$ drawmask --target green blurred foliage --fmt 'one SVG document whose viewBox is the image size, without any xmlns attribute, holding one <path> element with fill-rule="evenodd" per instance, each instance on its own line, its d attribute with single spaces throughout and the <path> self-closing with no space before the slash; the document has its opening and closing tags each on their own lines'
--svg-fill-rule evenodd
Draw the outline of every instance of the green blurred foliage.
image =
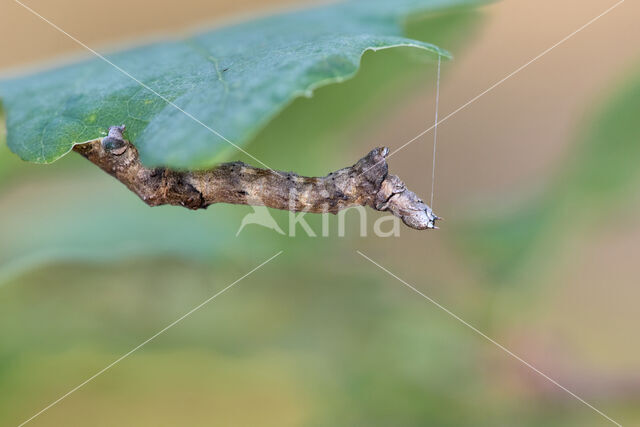
<svg viewBox="0 0 640 427">
<path fill-rule="evenodd" d="M 632 196 L 637 188 L 640 171 L 638 164 L 640 157 L 640 122 L 637 117 L 640 110 L 640 72 L 636 72 L 631 79 L 626 81 L 614 94 L 613 100 L 606 101 L 606 106 L 585 128 L 571 157 L 567 162 L 568 167 L 562 172 L 558 180 L 559 184 L 556 188 L 556 198 L 563 198 L 572 215 L 581 211 L 585 221 L 592 223 L 600 219 L 610 210 L 614 210 Z"/>
<path fill-rule="evenodd" d="M 635 118 L 640 110 L 640 79 L 635 72 L 612 96 L 592 109 L 596 110 L 580 131 L 569 157 L 559 164 L 559 171 L 548 179 L 546 187 L 533 197 L 515 203 L 511 200 L 502 200 L 492 213 L 481 209 L 469 211 L 482 212 L 458 228 L 458 242 L 481 273 L 493 283 L 500 285 L 507 283 L 527 283 L 526 277 L 532 264 L 539 269 L 545 267 L 540 258 L 558 260 L 563 248 L 563 240 L 576 233 L 589 233 L 608 226 L 607 219 L 610 214 L 638 201 L 637 188 L 640 178 L 640 122 Z"/>
<path fill-rule="evenodd" d="M 11 153 L 6 143 L 6 130 L 4 117 L 4 113 L 2 108 L 2 104 L 0 102 L 0 183 L 7 179 L 11 174 L 16 165 L 19 164 L 18 159 L 11 155 Z"/>
<path fill-rule="evenodd" d="M 578 404 L 533 400 L 528 392 L 487 367 L 504 363 L 504 356 L 400 285 L 393 286 L 365 264 L 340 265 L 340 254 L 326 252 L 320 263 L 294 263 L 286 254 L 152 342 L 42 416 L 45 425 L 86 424 L 175 425 L 181 419 L 192 425 L 361 425 L 386 426 L 457 425 L 491 426 L 519 419 L 522 425 L 581 425 L 575 420 L 593 419 Z M 167 260 L 163 262 L 139 261 L 111 266 L 77 267 L 67 264 L 22 276 L 14 285 L 3 290 L 4 309 L 0 314 L 0 387 L 11 391 L 0 402 L 0 424 L 15 424 L 93 374 L 247 271 L 247 264 L 231 260 L 211 266 Z"/>
</svg>

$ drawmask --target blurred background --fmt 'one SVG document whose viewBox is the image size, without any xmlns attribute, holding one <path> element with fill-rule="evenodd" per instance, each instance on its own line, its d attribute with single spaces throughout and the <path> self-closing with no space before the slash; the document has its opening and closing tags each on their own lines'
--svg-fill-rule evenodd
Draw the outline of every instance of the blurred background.
<svg viewBox="0 0 640 427">
<path fill-rule="evenodd" d="M 17 425 L 280 250 L 285 253 L 31 422 L 37 426 L 177 425 L 300 426 L 544 425 L 573 426 L 607 425 L 608 421 L 410 290 L 356 253 L 358 249 L 625 426 L 640 424 L 640 269 L 640 124 L 637 115 L 640 110 L 640 4 L 628 1 L 440 125 L 434 210 L 446 219 L 439 232 L 419 232 L 403 227 L 399 238 L 360 237 L 357 215 L 348 216 L 347 237 L 337 238 L 335 217 L 330 220 L 332 238 L 286 237 L 253 225 L 234 236 L 248 207 L 219 205 L 198 213 L 172 207 L 148 208 L 120 184 L 74 153 L 48 166 L 26 164 L 9 152 L 0 131 L 0 425 Z M 318 90 L 313 98 L 297 100 L 256 138 L 247 149 L 272 167 L 320 176 L 354 162 L 376 145 L 397 148 L 434 123 L 435 65 L 417 51 L 399 49 L 366 54 L 356 79 Z M 442 64 L 441 118 L 615 4 L 612 0 L 504 1 L 472 11 L 462 10 L 409 20 L 407 34 L 452 50 L 455 60 Z M 31 7 L 88 45 L 100 48 L 117 44 L 294 6 L 302 2 L 251 0 L 184 1 L 159 5 L 137 0 L 29 1 Z M 1 70 L 5 71 L 66 55 L 85 54 L 79 46 L 13 2 L 0 3 Z M 426 200 L 431 190 L 431 132 L 390 158 L 390 168 Z M 287 223 L 287 213 L 271 212 L 283 228 Z M 320 231 L 321 217 L 307 217 L 312 228 Z M 369 212 L 369 231 L 380 214 Z"/>
</svg>

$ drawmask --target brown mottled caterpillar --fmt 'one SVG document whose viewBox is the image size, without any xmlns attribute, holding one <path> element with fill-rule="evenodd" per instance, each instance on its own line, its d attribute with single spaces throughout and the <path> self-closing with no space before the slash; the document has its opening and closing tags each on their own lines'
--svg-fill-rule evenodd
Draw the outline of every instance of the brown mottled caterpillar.
<svg viewBox="0 0 640 427">
<path fill-rule="evenodd" d="M 409 227 L 420 230 L 437 228 L 435 222 L 439 219 L 425 203 L 396 176 L 389 174 L 385 158 L 389 153 L 388 148 L 376 148 L 351 167 L 343 168 L 324 177 L 303 177 L 291 172 L 285 172 L 256 168 L 241 162 L 223 163 L 208 171 L 176 171 L 164 168 L 147 168 L 140 162 L 137 149 L 123 137 L 125 125 L 111 127 L 107 137 L 75 146 L 74 150 L 120 181 L 151 207 L 165 204 L 182 206 L 192 209 L 200 209 L 216 203 L 224 203 L 265 206 L 288 211 L 318 213 L 335 213 L 347 208 L 357 206 L 368 206 L 379 211 L 388 211 L 400 218 Z"/>
</svg>

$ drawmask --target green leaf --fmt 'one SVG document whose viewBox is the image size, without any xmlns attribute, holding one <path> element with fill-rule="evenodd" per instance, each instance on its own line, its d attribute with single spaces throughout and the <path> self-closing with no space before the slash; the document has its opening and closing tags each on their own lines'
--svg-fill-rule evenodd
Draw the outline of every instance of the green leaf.
<svg viewBox="0 0 640 427">
<path fill-rule="evenodd" d="M 351 78 L 356 73 L 363 52 L 402 46 L 420 48 L 434 55 L 450 56 L 447 52 L 431 44 L 403 37 L 403 23 L 409 15 L 482 2 L 477 0 L 351 0 L 337 4 L 273 16 L 219 29 L 183 40 L 157 43 L 111 55 L 107 59 L 162 96 L 154 93 L 111 65 L 97 58 L 31 76 L 0 82 L 0 93 L 7 115 L 8 143 L 11 149 L 25 160 L 38 163 L 50 163 L 65 155 L 74 145 L 103 136 L 110 125 L 127 124 L 128 137 L 139 149 L 142 161 L 149 166 L 161 165 L 176 168 L 206 168 L 218 162 L 234 147 L 205 127 L 212 129 L 242 147 L 295 98 L 311 95 L 315 88 Z"/>
</svg>

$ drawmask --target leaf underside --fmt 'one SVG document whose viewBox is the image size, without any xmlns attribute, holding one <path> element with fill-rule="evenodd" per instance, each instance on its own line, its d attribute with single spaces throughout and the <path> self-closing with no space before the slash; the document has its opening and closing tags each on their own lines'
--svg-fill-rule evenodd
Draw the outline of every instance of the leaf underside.
<svg viewBox="0 0 640 427">
<path fill-rule="evenodd" d="M 179 169 L 200 169 L 210 167 L 223 160 L 230 151 L 243 146 L 263 127 L 294 99 L 301 96 L 310 96 L 315 88 L 352 77 L 358 69 L 364 51 L 406 46 L 422 49 L 434 55 L 449 57 L 447 52 L 431 44 L 403 37 L 403 23 L 410 14 L 425 13 L 478 2 L 474 0 L 349 0 L 341 3 L 272 16 L 202 33 L 183 40 L 160 42 L 106 56 L 119 69 L 101 59 L 96 58 L 17 79 L 0 81 L 0 96 L 6 112 L 8 146 L 24 160 L 37 163 L 51 163 L 68 153 L 76 144 L 103 137 L 110 126 L 123 124 L 127 126 L 127 138 L 138 148 L 142 162 L 148 166 L 163 166 Z"/>
</svg>

